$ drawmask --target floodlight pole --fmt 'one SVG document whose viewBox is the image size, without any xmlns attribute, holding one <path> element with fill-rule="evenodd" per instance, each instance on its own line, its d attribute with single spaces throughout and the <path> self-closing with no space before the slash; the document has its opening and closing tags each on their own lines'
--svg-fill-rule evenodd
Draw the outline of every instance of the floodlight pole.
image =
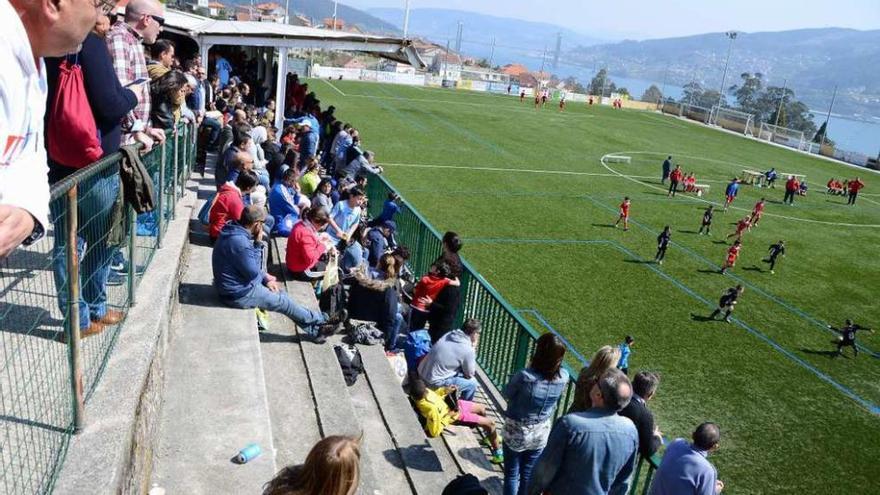
<svg viewBox="0 0 880 495">
<path fill-rule="evenodd" d="M 493 59 L 494 59 L 494 55 L 496 39 L 493 35 L 491 46 L 491 50 L 488 62 L 491 70 Z"/>
<path fill-rule="evenodd" d="M 783 90 L 782 88 L 782 93 L 777 111 L 776 117 L 775 121 L 774 126 L 778 127 L 781 110 L 783 106 L 785 98 L 785 92 L 787 88 L 787 79 L 784 79 Z"/>
<path fill-rule="evenodd" d="M 290 18 L 289 12 L 289 8 L 290 0 L 286 0 L 285 7 L 285 24 L 289 24 Z"/>
<path fill-rule="evenodd" d="M 333 21 L 333 31 L 337 31 L 337 16 L 338 4 L 338 0 L 334 0 Z"/>
<path fill-rule="evenodd" d="M 726 77 L 729 65 L 732 50 L 733 42 L 737 36 L 737 32 L 733 31 L 729 31 L 724 34 L 730 39 L 729 43 L 725 66 L 723 73 L 720 91 L 719 90 L 718 109 L 720 110 L 724 93 L 724 86 L 726 81 Z M 717 120 L 717 114 L 716 116 L 716 122 Z"/>
<path fill-rule="evenodd" d="M 403 26 L 403 39 L 407 39 L 408 32 L 408 28 L 410 12 L 410 0 L 406 0 L 405 3 L 404 21 Z"/>
<path fill-rule="evenodd" d="M 837 85 L 835 85 L 832 96 L 831 100 L 824 124 L 824 128 L 823 133 L 819 142 L 820 146 L 824 145 L 827 135 L 828 125 L 830 120 L 830 116 L 832 111 L 836 96 L 837 89 Z"/>
</svg>

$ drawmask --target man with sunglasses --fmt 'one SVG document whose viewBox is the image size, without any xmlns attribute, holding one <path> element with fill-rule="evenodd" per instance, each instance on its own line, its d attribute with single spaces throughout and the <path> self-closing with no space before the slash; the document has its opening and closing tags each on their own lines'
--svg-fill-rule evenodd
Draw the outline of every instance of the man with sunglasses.
<svg viewBox="0 0 880 495">
<path fill-rule="evenodd" d="M 0 261 L 21 244 L 34 242 L 44 234 L 48 226 L 49 187 L 47 180 L 47 158 L 43 137 L 44 131 L 43 118 L 46 109 L 47 93 L 46 71 L 43 58 L 63 55 L 77 51 L 80 44 L 95 24 L 100 6 L 92 0 L 59 0 L 48 2 L 33 0 L 0 0 L 0 68 L 0 175 Z"/>
<path fill-rule="evenodd" d="M 151 100 L 148 73 L 142 45 L 152 45 L 156 40 L 165 22 L 163 5 L 156 0 L 131 0 L 126 7 L 124 17 L 115 23 L 106 37 L 106 42 L 112 58 L 114 68 L 121 84 L 132 89 L 138 98 L 138 105 L 122 119 L 123 144 L 130 144 L 135 141 L 143 143 L 149 150 L 154 142 L 161 143 L 165 138 L 164 130 L 151 128 L 150 123 Z"/>
</svg>

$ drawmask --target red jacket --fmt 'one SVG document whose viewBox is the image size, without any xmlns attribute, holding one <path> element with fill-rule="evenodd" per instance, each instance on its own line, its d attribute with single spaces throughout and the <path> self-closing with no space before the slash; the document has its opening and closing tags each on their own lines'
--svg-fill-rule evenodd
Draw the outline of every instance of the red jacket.
<svg viewBox="0 0 880 495">
<path fill-rule="evenodd" d="M 865 184 L 860 181 L 857 180 L 849 182 L 849 191 L 852 193 L 856 193 L 861 189 L 863 188 Z"/>
<path fill-rule="evenodd" d="M 238 221 L 244 208 L 241 193 L 238 188 L 231 184 L 226 183 L 221 186 L 218 192 L 216 199 L 209 212 L 209 234 L 212 239 L 217 239 L 223 226 L 230 220 Z"/>
<path fill-rule="evenodd" d="M 325 251 L 325 247 L 318 237 L 318 233 L 312 225 L 302 221 L 295 224 L 288 239 L 285 262 L 288 269 L 294 272 L 302 272 L 314 266 L 320 257 Z"/>
<path fill-rule="evenodd" d="M 799 189 L 799 182 L 794 178 L 790 179 L 786 182 L 786 190 L 789 191 L 795 191 Z"/>
<path fill-rule="evenodd" d="M 680 169 L 675 169 L 671 172 L 670 176 L 670 180 L 676 182 L 677 182 L 681 181 L 683 173 Z"/>
</svg>

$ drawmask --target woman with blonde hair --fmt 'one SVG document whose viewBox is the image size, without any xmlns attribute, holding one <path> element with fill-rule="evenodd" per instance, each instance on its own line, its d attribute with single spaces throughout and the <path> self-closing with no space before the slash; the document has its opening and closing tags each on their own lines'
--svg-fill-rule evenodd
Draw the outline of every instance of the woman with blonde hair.
<svg viewBox="0 0 880 495">
<path fill-rule="evenodd" d="M 348 436 L 328 436 L 316 444 L 309 453 L 304 464 L 285 468 L 264 486 L 263 495 L 353 495 L 357 490 L 359 482 L 360 438 Z"/>
<path fill-rule="evenodd" d="M 615 368 L 620 358 L 620 348 L 606 345 L 602 347 L 595 353 L 588 366 L 583 368 L 579 374 L 576 384 L 575 397 L 567 413 L 580 412 L 585 411 L 591 407 L 591 402 L 589 397 L 590 391 L 597 382 L 599 377 L 608 369 Z"/>
</svg>

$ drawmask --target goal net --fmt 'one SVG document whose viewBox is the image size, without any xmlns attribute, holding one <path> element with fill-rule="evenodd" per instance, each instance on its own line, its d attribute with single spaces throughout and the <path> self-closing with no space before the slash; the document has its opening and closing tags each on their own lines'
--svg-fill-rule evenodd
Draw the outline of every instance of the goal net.
<svg viewBox="0 0 880 495">
<path fill-rule="evenodd" d="M 672 115 L 678 116 L 682 116 L 682 105 L 670 99 L 662 101 L 661 112 Z"/>
<path fill-rule="evenodd" d="M 803 132 L 798 130 L 783 127 L 765 123 L 761 123 L 758 137 L 759 139 L 797 149 L 803 151 L 807 151 L 809 147 L 807 141 Z"/>
<path fill-rule="evenodd" d="M 685 103 L 686 104 L 682 104 L 681 115 L 689 119 L 704 123 L 704 124 L 709 123 L 709 119 L 711 115 L 711 110 L 708 108 Z"/>
<path fill-rule="evenodd" d="M 755 133 L 755 122 L 754 115 L 748 113 L 721 107 L 717 105 L 712 108 L 711 124 L 729 130 L 742 133 L 748 136 L 753 136 Z"/>
</svg>

